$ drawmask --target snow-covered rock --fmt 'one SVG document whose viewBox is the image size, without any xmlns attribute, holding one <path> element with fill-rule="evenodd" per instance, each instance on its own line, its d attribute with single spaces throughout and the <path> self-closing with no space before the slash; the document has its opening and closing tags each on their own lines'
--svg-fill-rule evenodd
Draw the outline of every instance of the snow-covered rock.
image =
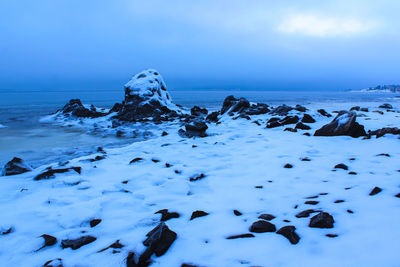
<svg viewBox="0 0 400 267">
<path fill-rule="evenodd" d="M 72 99 L 57 113 L 61 113 L 60 112 L 65 115 L 71 115 L 76 117 L 91 118 L 96 118 L 101 117 L 107 115 L 107 113 L 100 112 L 95 106 L 91 105 L 90 108 L 85 107 L 82 103 L 80 99 Z"/>
<path fill-rule="evenodd" d="M 27 172 L 32 171 L 32 168 L 24 162 L 21 158 L 15 157 L 5 165 L 2 170 L 1 173 L 2 176 L 7 176 L 21 174 Z"/>
<path fill-rule="evenodd" d="M 356 122 L 356 118 L 357 116 L 355 112 L 349 111 L 340 111 L 338 115 L 329 123 L 325 125 L 316 131 L 314 135 L 317 136 L 340 136 L 345 135 L 353 137 L 358 137 L 367 135 L 363 126 Z"/>
</svg>

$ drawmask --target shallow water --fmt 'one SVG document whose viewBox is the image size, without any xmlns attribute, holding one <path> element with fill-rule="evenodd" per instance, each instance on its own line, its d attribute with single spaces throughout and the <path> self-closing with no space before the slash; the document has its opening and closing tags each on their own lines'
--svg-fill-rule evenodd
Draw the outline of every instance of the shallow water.
<svg viewBox="0 0 400 267">
<path fill-rule="evenodd" d="M 83 130 L 38 123 L 40 118 L 55 111 L 63 106 L 69 99 L 80 98 L 83 103 L 109 108 L 115 103 L 121 101 L 123 97 L 122 91 L 80 91 L 76 90 L 60 91 L 11 91 L 5 92 L 4 90 L 0 92 L 0 124 L 7 127 L 0 129 L 0 166 L 15 156 L 22 157 L 32 165 L 37 166 L 51 162 L 65 160 L 94 152 L 98 146 L 107 147 L 118 147 L 138 140 L 130 138 L 119 138 L 112 136 L 105 137 L 87 133 Z M 297 104 L 308 105 L 318 103 L 325 103 L 326 105 L 350 103 L 354 105 L 359 103 L 370 102 L 378 105 L 384 102 L 395 103 L 400 102 L 399 96 L 391 93 L 320 92 L 309 92 L 287 91 L 283 92 L 273 91 L 170 91 L 174 102 L 188 108 L 198 105 L 213 109 L 220 108 L 225 97 L 231 95 L 238 97 L 245 97 L 252 102 L 260 102 L 275 105 L 285 103 L 291 105 Z"/>
</svg>

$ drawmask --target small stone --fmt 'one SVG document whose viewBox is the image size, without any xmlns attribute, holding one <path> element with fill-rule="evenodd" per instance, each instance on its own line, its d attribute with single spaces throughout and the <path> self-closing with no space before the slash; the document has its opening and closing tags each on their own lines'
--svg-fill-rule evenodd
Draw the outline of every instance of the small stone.
<svg viewBox="0 0 400 267">
<path fill-rule="evenodd" d="M 291 244 L 296 244 L 299 242 L 300 238 L 295 231 L 295 226 L 285 226 L 281 228 L 275 233 L 283 235 L 285 237 L 289 240 Z"/>
<path fill-rule="evenodd" d="M 346 201 L 344 200 L 338 200 L 334 201 L 334 203 L 342 203 Z"/>
<path fill-rule="evenodd" d="M 1 235 L 7 235 L 13 232 L 14 230 L 14 228 L 13 227 L 9 227 L 7 230 L 3 231 L 0 232 Z"/>
<path fill-rule="evenodd" d="M 261 220 L 254 222 L 250 228 L 250 232 L 260 233 L 269 232 L 275 232 L 276 230 L 276 229 L 275 225 L 271 223 L 264 220 Z"/>
<path fill-rule="evenodd" d="M 378 187 L 374 187 L 373 190 L 368 194 L 371 196 L 373 196 L 381 192 L 382 190 L 382 189 Z"/>
<path fill-rule="evenodd" d="M 253 234 L 249 233 L 247 234 L 243 234 L 230 236 L 225 239 L 233 239 L 246 238 L 250 238 L 255 237 Z"/>
<path fill-rule="evenodd" d="M 273 218 L 277 218 L 276 217 L 270 214 L 262 214 L 257 218 L 269 221 L 275 219 Z"/>
<path fill-rule="evenodd" d="M 399 193 L 395 195 L 395 197 L 400 198 L 400 193 Z"/>
<path fill-rule="evenodd" d="M 346 164 L 341 163 L 334 166 L 336 167 L 333 168 L 338 169 L 348 170 L 348 166 L 344 165 Z"/>
<path fill-rule="evenodd" d="M 158 159 L 152 158 L 152 160 L 151 158 L 152 162 L 157 163 L 161 161 Z"/>
<path fill-rule="evenodd" d="M 317 195 L 314 196 L 306 197 L 306 199 L 314 199 L 320 197 Z"/>
<path fill-rule="evenodd" d="M 189 178 L 191 179 L 188 179 L 192 182 L 200 180 L 206 177 L 205 174 L 201 173 L 200 175 L 196 175 Z"/>
<path fill-rule="evenodd" d="M 315 209 L 308 209 L 303 211 L 302 211 L 299 213 L 295 215 L 298 218 L 305 218 L 310 216 L 310 214 L 317 212 L 319 212 L 314 210 Z"/>
<path fill-rule="evenodd" d="M 262 187 L 264 186 L 255 186 L 255 188 L 260 189 L 264 188 Z"/>
<path fill-rule="evenodd" d="M 169 134 L 165 131 L 163 131 L 161 135 L 162 136 L 167 136 Z"/>
<path fill-rule="evenodd" d="M 194 211 L 191 216 L 190 220 L 192 220 L 196 218 L 205 216 L 209 215 L 209 213 L 199 210 L 195 211 Z"/>
<path fill-rule="evenodd" d="M 50 260 L 46 262 L 43 266 L 44 267 L 63 267 L 62 259 L 61 258 L 57 258 L 57 259 Z"/>
<path fill-rule="evenodd" d="M 236 210 L 233 211 L 233 212 L 235 216 L 241 216 L 242 214 L 240 211 Z"/>
<path fill-rule="evenodd" d="M 293 165 L 288 163 L 284 165 L 284 168 L 293 168 Z"/>
<path fill-rule="evenodd" d="M 301 158 L 301 161 L 307 161 L 307 162 L 312 160 L 307 157 L 303 157 L 305 158 Z"/>
<path fill-rule="evenodd" d="M 351 210 L 349 209 L 348 209 L 347 212 L 351 214 L 355 213 Z"/>
<path fill-rule="evenodd" d="M 9 176 L 14 175 L 21 174 L 23 173 L 32 171 L 32 168 L 25 163 L 21 158 L 15 157 L 5 165 L 1 171 L 1 175 L 5 176 Z"/>
<path fill-rule="evenodd" d="M 321 212 L 311 218 L 310 220 L 309 227 L 316 228 L 333 228 L 334 220 L 332 216 L 329 213 L 325 212 Z"/>
<path fill-rule="evenodd" d="M 381 153 L 375 156 L 379 156 L 390 157 L 390 154 L 385 153 Z"/>
<path fill-rule="evenodd" d="M 300 122 L 296 124 L 295 129 L 308 130 L 312 129 L 311 128 L 311 127 L 307 125 L 302 123 L 303 122 Z"/>
<path fill-rule="evenodd" d="M 352 175 L 357 175 L 357 172 L 351 171 L 347 174 Z"/>
<path fill-rule="evenodd" d="M 179 218 L 180 216 L 180 214 L 176 212 L 169 212 L 168 209 L 164 209 L 160 210 L 154 213 L 156 214 L 160 214 L 162 215 L 161 217 L 161 221 L 167 221 L 174 218 Z"/>
<path fill-rule="evenodd" d="M 316 205 L 320 202 L 319 201 L 315 201 L 309 200 L 311 201 L 305 201 L 304 204 L 312 205 Z"/>
<path fill-rule="evenodd" d="M 136 157 L 138 158 L 135 158 L 128 163 L 130 164 L 143 161 L 144 159 L 140 157 Z"/>
<path fill-rule="evenodd" d="M 336 234 L 326 234 L 327 237 L 334 238 L 338 237 L 338 235 Z"/>
<path fill-rule="evenodd" d="M 74 250 L 78 249 L 83 246 L 93 242 L 98 238 L 91 236 L 82 236 L 82 237 L 75 239 L 68 239 L 62 240 L 61 244 L 63 249 L 67 248 L 71 248 Z"/>
<path fill-rule="evenodd" d="M 94 219 L 90 221 L 90 227 L 92 228 L 96 226 L 101 223 L 102 220 L 100 219 Z"/>
</svg>

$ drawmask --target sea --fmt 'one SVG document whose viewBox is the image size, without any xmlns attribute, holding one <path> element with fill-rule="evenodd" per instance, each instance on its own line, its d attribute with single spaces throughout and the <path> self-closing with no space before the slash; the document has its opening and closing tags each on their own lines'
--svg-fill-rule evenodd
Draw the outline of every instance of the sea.
<svg viewBox="0 0 400 267">
<path fill-rule="evenodd" d="M 22 158 L 32 166 L 37 167 L 53 162 L 61 162 L 77 157 L 94 153 L 99 146 L 106 148 L 123 146 L 140 140 L 132 138 L 96 135 L 81 129 L 53 125 L 38 122 L 42 117 L 55 112 L 71 99 L 78 98 L 85 104 L 93 104 L 98 107 L 111 108 L 114 103 L 121 102 L 123 98 L 123 90 L 56 90 L 52 91 L 30 90 L 0 90 L 0 168 L 15 156 Z M 304 105 L 320 104 L 321 105 L 344 104 L 355 105 L 365 103 L 400 103 L 400 94 L 391 93 L 334 91 L 283 91 L 209 90 L 189 90 L 187 91 L 170 91 L 174 103 L 190 108 L 196 105 L 213 110 L 220 109 L 226 96 L 244 97 L 253 102 L 259 102 L 274 105 L 286 104 L 291 105 L 299 104 Z"/>
</svg>

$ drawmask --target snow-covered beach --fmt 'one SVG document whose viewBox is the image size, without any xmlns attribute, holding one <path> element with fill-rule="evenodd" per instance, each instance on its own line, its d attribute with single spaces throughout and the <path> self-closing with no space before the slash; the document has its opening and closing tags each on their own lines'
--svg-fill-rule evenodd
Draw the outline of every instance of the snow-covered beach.
<svg viewBox="0 0 400 267">
<path fill-rule="evenodd" d="M 152 102 L 153 96 L 166 85 L 161 80 L 151 86 L 147 83 L 135 83 L 143 73 L 135 76 L 127 86 L 124 103 L 113 110 L 100 109 L 72 101 L 57 113 L 43 119 L 48 123 L 73 127 L 94 127 L 100 133 L 130 135 L 130 126 L 139 124 L 153 135 L 149 139 L 116 148 L 99 148 L 96 153 L 63 162 L 55 162 L 31 169 L 28 162 L 16 160 L 2 172 L 23 172 L 19 174 L 1 177 L 0 204 L 2 211 L 0 222 L 0 259 L 3 266 L 276 266 L 398 266 L 397 241 L 400 237 L 397 225 L 400 215 L 400 190 L 399 139 L 396 130 L 400 116 L 397 101 L 385 106 L 375 103 L 357 103 L 361 107 L 355 107 L 350 103 L 312 104 L 303 106 L 269 105 L 245 102 L 248 100 L 228 97 L 214 114 L 202 108 L 184 109 L 177 106 L 163 93 Z M 340 136 L 314 136 L 318 129 L 322 133 L 337 134 Z M 145 72 L 148 82 L 154 78 L 154 73 Z M 146 109 L 142 103 L 152 103 Z M 126 121 L 133 118 L 138 121 Z"/>
</svg>

